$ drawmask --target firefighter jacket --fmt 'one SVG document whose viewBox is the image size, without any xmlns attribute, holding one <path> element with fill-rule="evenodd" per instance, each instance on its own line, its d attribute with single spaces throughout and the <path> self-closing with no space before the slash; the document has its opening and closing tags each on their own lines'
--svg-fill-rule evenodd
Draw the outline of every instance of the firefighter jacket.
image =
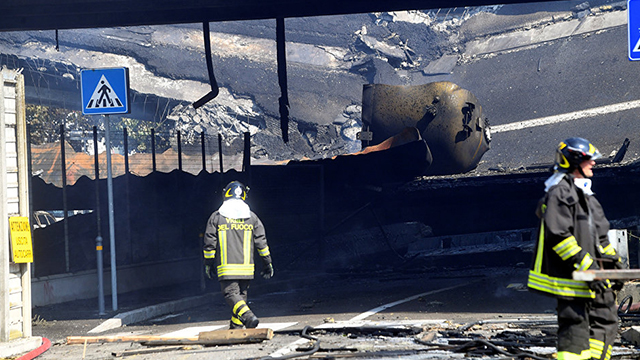
<svg viewBox="0 0 640 360">
<path fill-rule="evenodd" d="M 589 287 L 587 282 L 572 280 L 572 272 L 576 270 L 599 269 L 598 262 L 593 260 L 604 255 L 616 255 L 614 247 L 609 243 L 607 235 L 609 223 L 600 204 L 589 189 L 584 191 L 575 186 L 572 175 L 556 173 L 547 182 L 547 191 L 544 197 L 540 200 L 536 213 L 540 219 L 537 243 L 535 249 L 533 262 L 528 276 L 528 287 L 544 294 L 568 299 L 575 298 L 595 299 L 595 294 Z"/>
<path fill-rule="evenodd" d="M 224 217 L 220 210 L 214 212 L 210 217 L 207 223 L 204 238 L 204 244 L 203 248 L 205 265 L 216 267 L 218 280 L 232 280 L 253 279 L 255 270 L 254 261 L 254 247 L 266 265 L 271 263 L 271 258 L 264 227 L 258 216 L 247 208 L 246 215 L 241 218 Z"/>
</svg>

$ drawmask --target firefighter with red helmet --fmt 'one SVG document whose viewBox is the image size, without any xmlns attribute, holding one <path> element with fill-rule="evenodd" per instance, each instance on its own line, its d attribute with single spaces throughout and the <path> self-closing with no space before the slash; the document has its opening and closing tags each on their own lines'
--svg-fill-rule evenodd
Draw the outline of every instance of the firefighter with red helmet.
<svg viewBox="0 0 640 360">
<path fill-rule="evenodd" d="M 218 210 L 212 213 L 208 220 L 205 231 L 203 251 L 204 255 L 205 275 L 211 279 L 217 278 L 220 283 L 225 300 L 232 310 L 230 329 L 249 328 L 257 328 L 259 320 L 247 305 L 247 293 L 250 282 L 254 277 L 254 248 L 258 252 L 264 264 L 261 274 L 265 279 L 269 279 L 275 274 L 263 224 L 256 214 L 252 211 L 246 202 L 248 187 L 237 181 L 232 181 L 223 190 L 224 201 Z"/>
<path fill-rule="evenodd" d="M 557 298 L 558 337 L 557 350 L 557 360 L 599 359 L 606 360 L 611 358 L 612 346 L 617 335 L 618 321 L 615 294 L 613 290 L 621 288 L 623 283 L 607 280 L 598 280 L 590 282 L 572 280 L 573 270 L 604 269 L 625 268 L 614 247 L 608 240 L 609 223 L 600 204 L 591 188 L 591 179 L 596 159 L 602 155 L 587 139 L 576 137 L 564 140 L 557 146 L 554 173 L 545 183 L 545 194 L 539 203 L 536 213 L 540 219 L 539 232 L 533 261 L 528 278 L 528 287 L 532 290 Z"/>
</svg>

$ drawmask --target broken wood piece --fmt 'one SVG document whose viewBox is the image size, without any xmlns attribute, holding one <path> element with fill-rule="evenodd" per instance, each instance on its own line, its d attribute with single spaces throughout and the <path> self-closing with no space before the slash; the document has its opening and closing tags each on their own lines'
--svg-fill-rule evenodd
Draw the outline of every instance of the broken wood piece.
<svg viewBox="0 0 640 360">
<path fill-rule="evenodd" d="M 216 345 L 225 345 L 261 342 L 264 340 L 269 340 L 273 338 L 273 329 L 248 329 L 218 330 L 206 332 L 201 332 L 198 337 L 177 337 L 150 335 L 124 335 L 102 336 L 71 336 L 67 337 L 67 345 L 89 343 L 120 342 L 138 342 L 148 346 L 177 345 L 203 345 L 207 346 Z"/>
<path fill-rule="evenodd" d="M 247 339 L 264 340 L 269 340 L 273 338 L 273 330 L 266 328 L 262 328 L 260 329 L 240 329 L 220 330 L 216 330 L 204 332 L 200 332 L 198 338 L 200 340 L 208 341 L 215 340 L 243 340 Z"/>
<path fill-rule="evenodd" d="M 640 269 L 613 269 L 611 270 L 592 270 L 574 271 L 572 275 L 573 280 L 588 281 L 601 280 L 605 279 L 626 280 L 640 279 Z"/>
<path fill-rule="evenodd" d="M 114 335 L 110 336 L 67 336 L 67 345 L 90 343 L 121 342 L 139 342 L 155 340 L 187 340 L 196 341 L 199 339 L 196 337 L 190 337 L 186 338 L 182 337 L 172 337 L 152 335 Z"/>
<path fill-rule="evenodd" d="M 141 343 L 146 346 L 175 345 L 198 344 L 206 346 L 225 345 L 252 343 L 257 343 L 265 340 L 269 340 L 273 338 L 273 329 L 234 329 L 232 330 L 217 330 L 199 333 L 198 339 L 194 341 L 190 339 L 155 339 Z"/>
</svg>

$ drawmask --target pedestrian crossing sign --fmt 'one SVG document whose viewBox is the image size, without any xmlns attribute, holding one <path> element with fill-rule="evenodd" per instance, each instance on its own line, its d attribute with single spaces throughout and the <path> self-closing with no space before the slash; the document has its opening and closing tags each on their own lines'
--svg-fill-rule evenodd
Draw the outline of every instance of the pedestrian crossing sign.
<svg viewBox="0 0 640 360">
<path fill-rule="evenodd" d="M 83 114 L 88 115 L 96 115 L 121 114 L 130 113 L 129 102 L 129 80 L 127 68 L 107 68 L 103 69 L 81 70 L 81 84 L 82 106 Z"/>
</svg>

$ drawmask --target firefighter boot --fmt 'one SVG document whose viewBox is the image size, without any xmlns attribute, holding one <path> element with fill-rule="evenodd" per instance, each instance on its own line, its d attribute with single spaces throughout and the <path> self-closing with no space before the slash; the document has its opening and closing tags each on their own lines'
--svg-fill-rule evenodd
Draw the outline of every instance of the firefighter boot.
<svg viewBox="0 0 640 360">
<path fill-rule="evenodd" d="M 257 318 L 249 308 L 245 301 L 241 300 L 236 303 L 233 308 L 232 313 L 238 318 L 239 318 L 242 323 L 247 328 L 256 328 L 259 322 L 258 318 Z"/>
<path fill-rule="evenodd" d="M 243 329 L 244 327 L 243 323 L 242 322 L 239 318 L 234 315 L 233 315 L 231 319 L 229 329 Z"/>
<path fill-rule="evenodd" d="M 241 318 L 242 322 L 248 330 L 249 329 L 255 328 L 259 325 L 259 320 L 250 309 L 243 314 Z"/>
</svg>

